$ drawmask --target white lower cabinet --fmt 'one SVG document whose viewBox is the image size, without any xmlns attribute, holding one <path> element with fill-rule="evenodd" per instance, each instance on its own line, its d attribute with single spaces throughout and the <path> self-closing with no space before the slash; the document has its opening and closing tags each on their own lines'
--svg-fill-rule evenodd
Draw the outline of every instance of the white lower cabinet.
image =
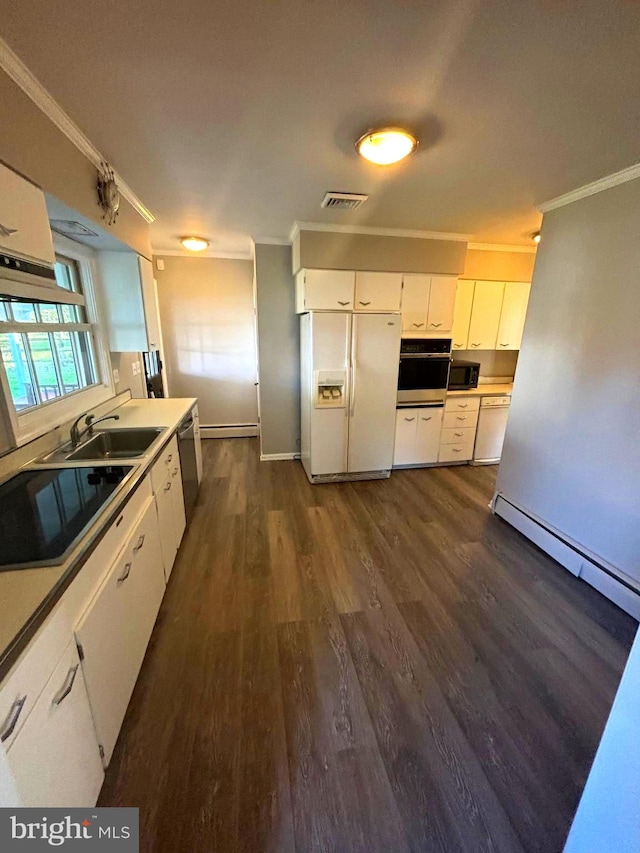
<svg viewBox="0 0 640 853">
<path fill-rule="evenodd" d="M 147 503 L 145 511 L 131 538 L 117 559 L 76 628 L 76 638 L 82 653 L 82 666 L 99 743 L 102 747 L 105 765 L 109 762 L 146 650 L 165 589 L 158 521 L 155 504 L 153 500 Z"/>
<path fill-rule="evenodd" d="M 442 407 L 421 407 L 419 408 L 403 408 L 397 409 L 396 420 L 396 434 L 394 450 L 394 466 L 430 464 L 438 462 L 438 452 L 443 412 Z"/>
<path fill-rule="evenodd" d="M 152 483 L 157 505 L 157 511 L 160 528 L 160 539 L 166 582 L 169 578 L 186 525 L 186 521 L 179 456 L 177 442 L 174 437 L 153 467 L 151 474 Z"/>
<path fill-rule="evenodd" d="M 82 670 L 75 643 L 71 641 L 19 733 L 7 751 L 7 761 L 22 805 L 29 807 L 91 807 L 95 805 L 103 780 L 103 769 Z"/>
</svg>

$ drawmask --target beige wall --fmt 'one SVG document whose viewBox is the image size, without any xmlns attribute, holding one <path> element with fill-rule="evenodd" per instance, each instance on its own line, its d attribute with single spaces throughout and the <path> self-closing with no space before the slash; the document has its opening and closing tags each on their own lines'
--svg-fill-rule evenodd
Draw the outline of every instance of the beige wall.
<svg viewBox="0 0 640 853">
<path fill-rule="evenodd" d="M 546 214 L 532 287 L 497 488 L 508 499 L 604 562 L 640 582 L 640 477 L 640 379 L 640 295 L 639 290 L 640 244 L 637 227 L 640 220 L 640 179 L 607 190 Z"/>
<path fill-rule="evenodd" d="M 291 246 L 255 244 L 255 260 L 257 299 L 257 316 L 260 380 L 261 446 L 264 455 L 300 453 L 300 377 L 299 318 L 295 313 L 295 291 L 291 261 Z"/>
<path fill-rule="evenodd" d="M 66 137 L 24 93 L 4 71 L 0 69 L 0 103 L 2 107 L 2 128 L 0 132 L 0 160 L 32 181 L 79 213 L 84 215 L 103 227 L 120 240 L 144 256 L 151 258 L 149 225 L 126 200 L 121 199 L 119 215 L 114 226 L 105 226 L 97 201 L 96 186 L 97 171 L 94 166 Z"/>
<path fill-rule="evenodd" d="M 536 253 L 493 251 L 468 249 L 463 270 L 460 277 L 465 279 L 505 281 L 531 281 L 536 257 Z"/>
<path fill-rule="evenodd" d="M 294 274 L 300 268 L 339 269 L 418 273 L 422 272 L 459 275 L 464 268 L 467 246 L 465 242 L 391 236 L 381 236 L 319 231 L 300 231 L 294 240 L 293 255 L 297 269 L 292 266 Z"/>
<path fill-rule="evenodd" d="M 255 385 L 257 374 L 253 296 L 253 263 L 249 260 L 235 260 L 212 258 L 157 256 L 164 261 L 165 270 L 157 270 L 158 258 L 154 258 L 154 274 L 157 281 L 166 370 L 170 397 L 198 397 L 201 426 L 220 425 L 257 424 L 257 397 Z"/>
</svg>

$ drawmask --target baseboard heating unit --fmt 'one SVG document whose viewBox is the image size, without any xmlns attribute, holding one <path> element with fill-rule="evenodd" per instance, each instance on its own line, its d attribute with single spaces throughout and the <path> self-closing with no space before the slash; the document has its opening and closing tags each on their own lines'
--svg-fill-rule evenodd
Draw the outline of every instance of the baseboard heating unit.
<svg viewBox="0 0 640 853">
<path fill-rule="evenodd" d="M 640 622 L 640 584 L 596 555 L 590 553 L 584 547 L 503 495 L 499 493 L 493 498 L 492 511 L 511 525 L 570 572 L 588 583 Z"/>
</svg>

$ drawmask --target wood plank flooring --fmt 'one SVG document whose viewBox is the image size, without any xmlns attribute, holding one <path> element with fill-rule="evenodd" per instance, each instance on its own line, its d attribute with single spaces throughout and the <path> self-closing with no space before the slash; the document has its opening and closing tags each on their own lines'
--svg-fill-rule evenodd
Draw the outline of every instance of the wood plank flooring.
<svg viewBox="0 0 640 853">
<path fill-rule="evenodd" d="M 98 805 L 139 807 L 143 853 L 278 853 L 318 851 L 398 852 L 561 851 L 636 629 L 636 623 L 584 583 L 571 576 L 487 510 L 497 469 L 463 467 L 395 472 L 389 481 L 310 486 L 298 462 L 260 462 L 256 439 L 204 441 L 205 475 L 194 517 L 181 548 Z"/>
</svg>

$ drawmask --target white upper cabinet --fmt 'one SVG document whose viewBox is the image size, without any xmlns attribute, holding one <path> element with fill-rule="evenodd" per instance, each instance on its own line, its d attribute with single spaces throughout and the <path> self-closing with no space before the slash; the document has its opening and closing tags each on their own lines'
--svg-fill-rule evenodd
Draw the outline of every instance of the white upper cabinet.
<svg viewBox="0 0 640 853">
<path fill-rule="evenodd" d="M 519 350 L 521 344 L 530 291 L 530 284 L 526 282 L 506 282 L 505 287 L 499 326 L 496 349 L 513 350 Z"/>
<path fill-rule="evenodd" d="M 352 311 L 354 307 L 355 271 L 306 269 L 299 272 L 296 277 L 296 309 L 297 313 L 317 310 Z"/>
<path fill-rule="evenodd" d="M 431 275 L 431 280 L 427 324 L 427 331 L 432 332 L 450 332 L 453 325 L 457 278 L 453 276 L 441 275 Z"/>
<path fill-rule="evenodd" d="M 476 281 L 475 285 L 468 339 L 468 350 L 476 349 L 491 350 L 496 349 L 499 323 L 505 286 L 504 282 L 484 281 Z"/>
<path fill-rule="evenodd" d="M 396 312 L 400 310 L 402 291 L 402 275 L 397 273 L 373 272 L 355 272 L 355 299 L 354 310 L 359 311 Z"/>
<path fill-rule="evenodd" d="M 160 323 L 152 264 L 146 258 L 127 252 L 104 251 L 97 254 L 104 294 L 104 304 L 109 336 L 110 350 L 116 352 L 146 352 L 160 349 Z"/>
<path fill-rule="evenodd" d="M 473 301 L 475 281 L 470 280 L 462 280 L 457 283 L 453 324 L 451 335 L 453 340 L 453 350 L 466 350 L 467 348 Z"/>
<path fill-rule="evenodd" d="M 406 332 L 426 332 L 431 283 L 431 277 L 427 275 L 410 274 L 403 277 L 402 301 L 402 329 Z"/>
<path fill-rule="evenodd" d="M 409 274 L 403 276 L 402 309 L 403 332 L 423 332 L 436 333 L 448 335 L 452 329 L 456 296 L 456 276 Z"/>
<path fill-rule="evenodd" d="M 51 232 L 45 200 L 43 192 L 28 181 L 0 163 L 0 252 L 53 267 L 55 259 Z M 56 286 L 55 281 L 51 281 L 51 286 Z"/>
</svg>

